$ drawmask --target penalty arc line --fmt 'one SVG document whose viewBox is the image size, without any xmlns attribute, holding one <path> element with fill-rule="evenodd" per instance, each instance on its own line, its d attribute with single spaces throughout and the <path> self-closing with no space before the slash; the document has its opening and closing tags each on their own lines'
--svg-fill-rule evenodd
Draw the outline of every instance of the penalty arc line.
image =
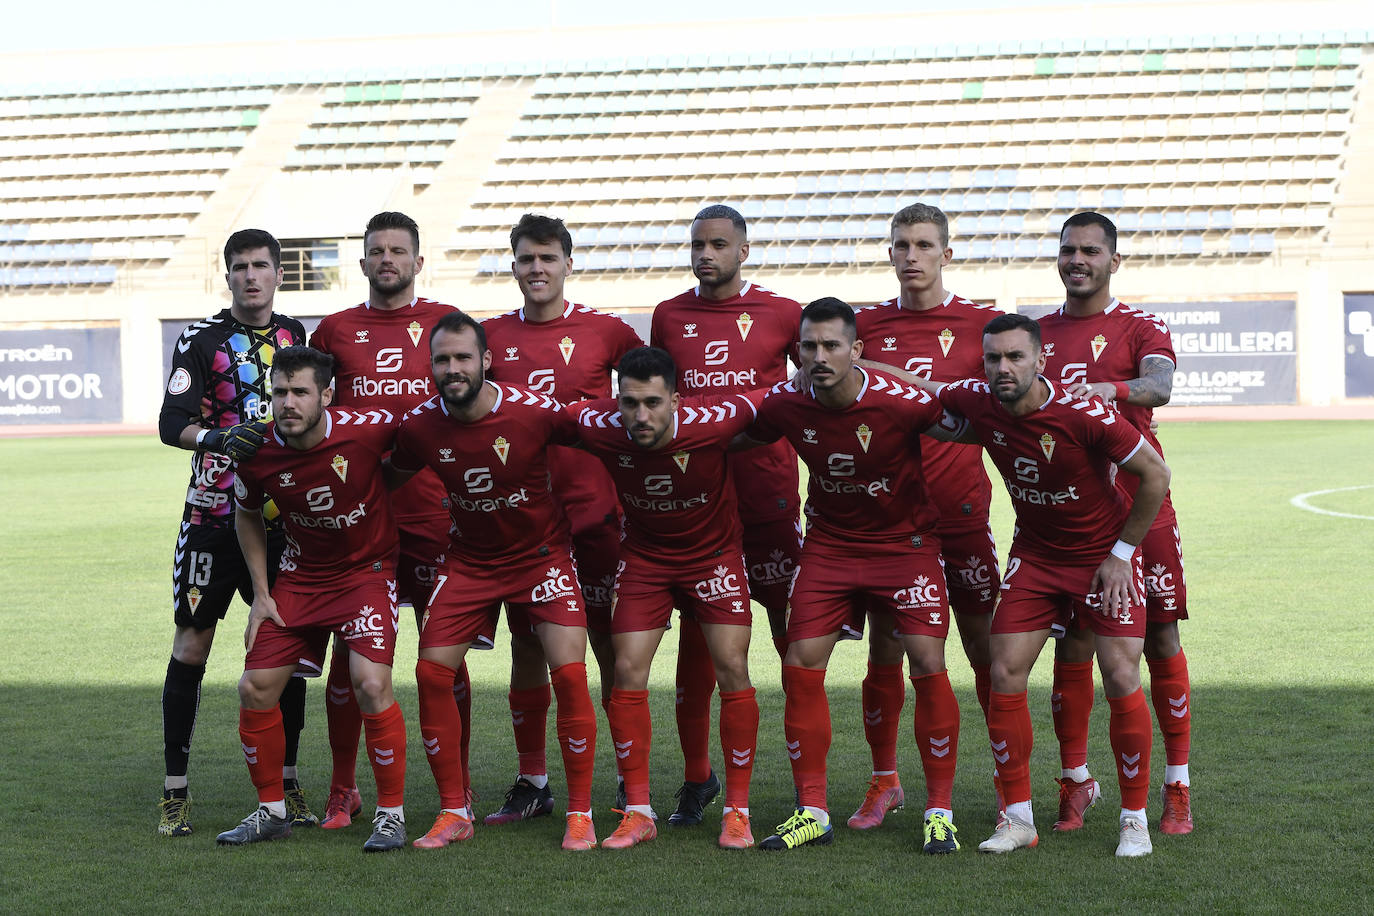
<svg viewBox="0 0 1374 916">
<path fill-rule="evenodd" d="M 1311 498 L 1336 493 L 1370 489 L 1374 489 L 1374 485 L 1362 485 L 1357 486 L 1314 491 L 1296 495 L 1289 500 L 1294 507 L 1329 516 L 1365 520 L 1374 520 L 1374 516 L 1339 512 L 1320 508 L 1312 505 L 1307 501 Z"/>
</svg>

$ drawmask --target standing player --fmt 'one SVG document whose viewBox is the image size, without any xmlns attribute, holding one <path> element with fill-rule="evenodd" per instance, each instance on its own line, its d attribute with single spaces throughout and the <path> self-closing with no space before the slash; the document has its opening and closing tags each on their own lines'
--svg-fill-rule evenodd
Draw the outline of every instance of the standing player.
<svg viewBox="0 0 1374 916">
<path fill-rule="evenodd" d="M 334 356 L 336 403 L 361 411 L 384 410 L 399 418 L 432 395 L 426 334 L 431 327 L 454 307 L 415 296 L 415 283 L 425 261 L 419 253 L 419 228 L 413 219 L 400 212 L 380 212 L 366 225 L 361 269 L 370 286 L 367 302 L 325 317 L 311 337 L 311 345 Z M 444 489 L 432 471 L 424 471 L 392 495 L 400 541 L 397 574 L 400 600 L 410 602 L 419 622 L 447 541 L 448 523 Z M 357 751 L 362 722 L 359 706 L 352 694 L 347 641 L 339 637 L 329 671 L 327 713 L 333 768 L 323 827 L 330 829 L 347 827 L 362 807 L 355 776 Z M 467 723 L 470 709 L 469 682 L 465 667 L 455 684 L 455 698 Z"/>
<path fill-rule="evenodd" d="M 1120 303 L 1110 293 L 1110 280 L 1120 264 L 1116 226 L 1102 214 L 1084 211 L 1069 218 L 1062 227 L 1058 269 L 1067 295 L 1062 309 L 1040 320 L 1048 374 L 1072 394 L 1111 402 L 1161 455 L 1163 451 L 1151 427 L 1153 409 L 1170 401 L 1175 360 L 1169 329 L 1161 318 Z M 1192 832 L 1189 769 L 1191 706 L 1189 671 L 1179 638 L 1178 621 L 1188 617 L 1179 525 L 1168 493 L 1141 548 L 1146 582 L 1146 621 L 1144 653 L 1150 673 L 1152 702 L 1164 741 L 1166 764 L 1162 788 L 1163 809 L 1160 827 L 1166 835 Z M 1064 639 L 1056 647 L 1052 704 L 1061 753 L 1061 804 L 1056 830 L 1076 830 L 1101 790 L 1086 768 L 1089 721 L 1093 700 L 1092 645 L 1087 639 Z M 1137 479 L 1128 475 L 1117 479 L 1128 499 L 1133 495 Z"/>
<path fill-rule="evenodd" d="M 251 602 L 251 584 L 235 534 L 230 495 L 234 481 L 231 462 L 251 457 L 262 442 L 270 412 L 268 372 L 276 349 L 305 342 L 304 328 L 297 320 L 273 312 L 274 297 L 282 279 L 279 242 L 264 230 L 248 229 L 232 233 L 225 246 L 226 281 L 232 298 L 231 307 L 187 327 L 178 339 L 159 419 L 159 432 L 163 443 L 193 451 L 192 473 L 175 553 L 173 588 L 175 633 L 162 696 L 164 747 L 166 772 L 158 833 L 170 837 L 192 833 L 187 775 L 191 741 L 197 717 L 202 682 L 218 622 L 224 618 L 235 592 Z M 281 701 L 286 734 L 284 773 L 287 809 L 298 828 L 317 824 L 297 780 L 296 760 L 305 707 L 305 681 L 297 677 L 285 686 Z M 270 538 L 280 547 L 280 528 L 273 521 Z M 277 550 L 269 564 L 269 575 L 275 575 Z"/>
<path fill-rule="evenodd" d="M 1145 813 L 1148 793 L 1151 723 L 1138 673 L 1144 630 L 1139 544 L 1147 532 L 1168 487 L 1169 469 L 1137 430 L 1098 400 L 1083 400 L 1057 389 L 1041 375 L 1045 363 L 1038 326 L 1026 316 L 1007 314 L 989 321 L 983 337 L 986 383 L 972 379 L 941 387 L 938 398 L 982 444 L 1002 475 L 1016 513 L 1016 529 L 990 637 L 992 676 L 988 728 L 1006 805 L 993 836 L 979 845 L 982 852 L 1003 853 L 1038 844 L 1031 805 L 1029 769 L 1032 729 L 1026 691 L 1029 673 L 1052 630 L 1090 628 L 1111 711 L 1110 737 L 1122 796 L 1118 856 L 1143 856 L 1152 851 Z M 1141 480 L 1131 506 L 1114 484 L 1115 466 Z"/>
<path fill-rule="evenodd" d="M 596 740 L 596 717 L 588 695 L 585 661 L 586 621 L 566 519 L 548 489 L 549 445 L 576 443 L 576 425 L 552 398 L 528 389 L 495 384 L 484 377 L 492 359 L 482 326 L 461 311 L 444 316 L 430 332 L 431 363 L 437 394 L 404 418 L 390 464 L 404 475 L 428 466 L 436 471 L 448 492 L 451 517 L 450 541 L 422 624 L 416 672 L 423 739 L 441 799 L 441 811 L 431 830 L 415 845 L 432 849 L 472 837 L 471 811 L 465 798 L 466 774 L 460 748 L 465 729 L 451 698 L 453 686 L 469 647 L 490 648 L 502 602 L 508 607 L 508 619 L 532 628 L 542 643 L 558 705 L 557 731 L 569 791 L 564 849 L 583 850 L 596 846 L 590 799 Z"/>
<path fill-rule="evenodd" d="M 648 702 L 648 680 L 651 664 L 675 606 L 701 628 L 721 690 L 720 739 L 726 762 L 726 798 L 719 843 L 722 848 L 747 848 L 754 845 L 747 802 L 760 714 L 747 667 L 751 619 L 737 501 L 725 450 L 755 417 L 755 403 L 743 395 L 682 400 L 676 391 L 676 369 L 669 354 L 659 348 L 638 348 L 619 363 L 618 401 L 596 400 L 568 408 L 577 416 L 582 443 L 611 473 L 625 510 L 626 532 L 614 585 L 615 684 L 609 709 L 616 754 L 624 777 L 627 802 L 621 824 L 604 843 L 606 849 L 626 848 L 657 836 L 649 794 L 649 755 L 652 733 Z"/>
<path fill-rule="evenodd" d="M 284 739 L 277 698 L 300 666 L 318 676 L 331 631 L 347 642 L 354 689 L 359 698 L 378 792 L 374 831 L 362 848 L 369 853 L 402 848 L 405 841 L 403 798 L 406 744 L 405 720 L 393 694 L 391 673 L 397 625 L 395 572 L 396 532 L 380 464 L 394 437 L 394 419 L 385 411 L 356 412 L 330 407 L 332 358 L 305 346 L 279 350 L 272 372 L 272 404 L 275 420 L 258 455 L 238 464 L 236 527 L 253 586 L 253 606 L 245 636 L 245 670 L 239 684 L 241 743 L 260 804 L 239 826 L 217 836 L 220 845 L 241 845 L 290 836 L 280 769 Z M 267 547 L 261 512 L 267 497 L 274 499 L 283 519 L 287 542 L 277 581 L 268 586 Z"/>
<path fill-rule="evenodd" d="M 567 403 L 611 396 L 611 370 L 625 353 L 644 344 L 633 329 L 618 318 L 565 300 L 564 284 L 573 267 L 571 236 L 561 219 L 526 213 L 511 231 L 512 271 L 524 300 L 522 308 L 483 322 L 493 356 L 489 376 L 493 381 L 525 387 Z M 611 593 L 619 555 L 621 512 L 612 482 L 599 461 L 582 451 L 555 445 L 550 465 L 553 491 L 568 516 L 588 620 L 588 637 L 600 669 L 602 704 L 608 714 L 615 668 L 610 631 Z M 551 699 L 548 667 L 540 643 L 527 626 L 512 625 L 512 666 L 509 699 L 518 757 L 517 776 L 500 810 L 484 817 L 485 824 L 502 824 L 551 813 L 554 799 L 548 784 L 545 744 L 547 715 Z"/>
<path fill-rule="evenodd" d="M 889 257 L 900 285 L 898 298 L 855 311 L 857 333 L 871 359 L 900 366 L 924 379 L 949 382 L 981 374 L 982 327 L 1000 311 L 965 300 L 944 289 L 941 271 L 952 258 L 947 217 L 939 208 L 917 203 L 898 211 L 892 219 Z M 938 528 L 949 600 L 968 660 L 974 671 L 977 699 L 986 716 L 989 690 L 988 633 L 1000 577 L 989 519 L 991 488 L 977 444 L 928 441 L 922 443 L 922 471 L 940 517 Z M 904 795 L 896 770 L 898 731 L 906 689 L 902 677 L 902 649 L 889 622 L 876 620 L 870 633 L 868 671 L 862 685 L 864 729 L 873 756 L 873 775 L 863 803 L 848 821 L 850 828 L 865 829 L 880 825 L 887 812 L 903 805 Z M 922 685 L 916 684 L 916 697 L 923 695 Z"/>
<path fill-rule="evenodd" d="M 750 251 L 744 217 L 728 206 L 712 205 L 700 210 L 691 225 L 691 264 L 698 286 L 656 306 L 651 325 L 651 345 L 667 350 L 679 369 L 678 389 L 685 394 L 729 394 L 761 389 L 787 379 L 787 360 L 795 351 L 800 304 L 742 279 L 739 272 Z M 798 466 L 793 448 L 781 441 L 732 457 L 732 473 L 738 490 L 751 597 L 766 609 L 775 648 L 783 656 L 787 593 L 800 553 Z M 685 765 L 685 780 L 677 795 L 679 803 L 668 823 L 685 826 L 700 823 L 704 809 L 721 789 L 709 762 L 710 706 L 715 677 L 699 627 L 689 619 L 683 619 L 678 659 L 676 716 Z"/>
<path fill-rule="evenodd" d="M 808 467 L 807 536 L 790 598 L 782 679 L 785 696 L 784 726 L 799 808 L 760 848 L 778 850 L 833 841 L 826 800 L 826 760 L 832 734 L 824 681 L 828 661 L 839 638 L 861 637 L 866 609 L 875 611 L 894 626 L 907 653 L 916 697 L 915 731 L 928 788 L 923 848 L 926 853 L 952 853 L 958 849 L 952 813 L 952 791 L 958 748 L 959 712 L 943 658 L 949 623 L 947 598 L 936 526 L 940 515 L 929 497 L 921 470 L 921 433 L 937 434 L 942 411 L 929 394 L 886 373 L 855 366 L 864 344 L 856 338 L 853 308 L 836 298 L 813 301 L 802 312 L 799 355 L 807 386 L 790 382 L 771 389 L 748 436 L 768 442 L 786 436 Z"/>
</svg>

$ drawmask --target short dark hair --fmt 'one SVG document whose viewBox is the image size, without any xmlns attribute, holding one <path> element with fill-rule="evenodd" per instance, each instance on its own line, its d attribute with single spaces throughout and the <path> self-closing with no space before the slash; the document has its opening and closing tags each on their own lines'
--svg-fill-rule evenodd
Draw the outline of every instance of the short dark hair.
<svg viewBox="0 0 1374 916">
<path fill-rule="evenodd" d="M 715 204 L 704 207 L 695 215 L 694 221 L 725 219 L 729 219 L 734 228 L 747 238 L 747 227 L 745 219 L 739 211 L 726 205 Z"/>
<path fill-rule="evenodd" d="M 987 323 L 983 330 L 983 335 L 994 335 L 1018 329 L 1026 330 L 1029 334 L 1036 349 L 1039 350 L 1041 346 L 1041 330 L 1037 321 L 1027 316 L 1015 313 L 1004 313 L 994 318 Z"/>
<path fill-rule="evenodd" d="M 289 376 L 306 369 L 312 370 L 318 388 L 322 391 L 330 385 L 334 374 L 334 356 L 306 345 L 296 345 L 276 350 L 272 359 L 271 371 L 274 378 L 278 373 Z"/>
<path fill-rule="evenodd" d="M 571 257 L 573 246 L 572 237 L 562 219 L 539 214 L 525 213 L 512 229 L 510 235 L 510 242 L 513 254 L 521 239 L 527 238 L 536 243 L 546 244 L 555 241 L 560 243 L 566 257 Z"/>
<path fill-rule="evenodd" d="M 945 213 L 937 207 L 921 203 L 914 203 L 899 210 L 892 218 L 890 228 L 890 234 L 894 232 L 898 226 L 921 224 L 931 224 L 937 227 L 943 248 L 948 247 L 950 235 L 948 219 Z"/>
<path fill-rule="evenodd" d="M 668 392 L 676 391 L 676 366 L 670 354 L 665 350 L 657 347 L 643 346 L 628 351 L 622 358 L 616 370 L 620 377 L 633 379 L 637 381 L 648 382 L 657 377 L 663 378 Z"/>
<path fill-rule="evenodd" d="M 817 323 L 835 319 L 841 319 L 852 341 L 857 338 L 857 331 L 855 313 L 851 305 L 835 297 L 826 297 L 810 302 L 801 312 L 801 322 L 808 322 Z"/>
<path fill-rule="evenodd" d="M 1072 227 L 1083 227 L 1091 225 L 1096 225 L 1101 227 L 1106 238 L 1110 252 L 1114 254 L 1117 250 L 1117 227 L 1111 220 L 1102 214 L 1094 211 L 1082 211 L 1071 216 L 1064 222 L 1061 228 L 1060 237 L 1061 243 L 1066 230 Z"/>
<path fill-rule="evenodd" d="M 233 255 L 263 247 L 269 248 L 274 267 L 280 267 L 281 244 L 270 233 L 259 229 L 244 229 L 235 232 L 230 235 L 224 247 L 224 257 L 226 270 L 230 269 L 230 262 Z"/>
<path fill-rule="evenodd" d="M 431 344 L 434 336 L 441 331 L 452 333 L 461 333 L 462 329 L 469 328 L 474 331 L 479 347 L 479 352 L 484 352 L 488 349 L 487 338 L 485 331 L 481 324 L 469 314 L 458 310 L 454 310 L 443 315 L 430 330 L 429 337 Z"/>
<path fill-rule="evenodd" d="M 376 231 L 391 229 L 401 229 L 410 232 L 415 255 L 419 253 L 420 242 L 419 227 L 415 220 L 403 213 L 396 211 L 383 211 L 373 216 L 366 225 L 364 236 L 364 247 L 366 248 L 368 235 Z"/>
</svg>

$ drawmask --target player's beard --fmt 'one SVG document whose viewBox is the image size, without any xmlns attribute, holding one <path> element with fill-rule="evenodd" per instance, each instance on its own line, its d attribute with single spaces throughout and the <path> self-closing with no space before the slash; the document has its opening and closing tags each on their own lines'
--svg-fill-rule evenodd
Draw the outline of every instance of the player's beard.
<svg viewBox="0 0 1374 916">
<path fill-rule="evenodd" d="M 1015 383 L 1011 389 L 1004 389 L 1001 384 L 1008 380 L 1000 377 L 992 383 L 992 389 L 995 396 L 1003 403 L 1013 403 L 1020 400 L 1028 392 L 1035 381 L 1036 376 L 1033 374 L 1024 381 L 1013 376 L 1009 379 Z"/>
<path fill-rule="evenodd" d="M 438 380 L 438 387 L 442 400 L 452 410 L 462 411 L 471 405 L 481 393 L 485 381 L 484 372 L 479 372 L 478 376 L 474 382 L 471 376 L 460 373 L 451 373 Z M 460 378 L 469 382 L 467 392 L 456 398 L 450 397 L 446 393 L 448 383 L 459 380 Z"/>
<path fill-rule="evenodd" d="M 412 270 L 409 274 L 399 271 L 394 279 L 384 280 L 374 276 L 368 278 L 371 290 L 383 296 L 391 296 L 408 288 L 414 282 L 415 274 Z"/>
<path fill-rule="evenodd" d="M 694 263 L 693 270 L 701 286 L 711 289 L 718 289 L 733 283 L 737 279 L 740 269 L 738 264 L 731 266 L 723 265 L 717 261 L 710 265 L 715 268 L 715 274 L 708 277 L 702 277 Z"/>
<path fill-rule="evenodd" d="M 312 411 L 298 411 L 300 417 L 290 416 L 276 418 L 276 424 L 284 439 L 298 439 L 307 435 L 318 426 L 323 417 L 324 411 L 323 405 L 319 404 Z"/>
</svg>

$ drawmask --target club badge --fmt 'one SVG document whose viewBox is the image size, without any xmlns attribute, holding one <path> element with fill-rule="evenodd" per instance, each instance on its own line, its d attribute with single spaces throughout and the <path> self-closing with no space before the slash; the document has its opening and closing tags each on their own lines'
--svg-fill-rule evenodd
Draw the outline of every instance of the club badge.
<svg viewBox="0 0 1374 916">
<path fill-rule="evenodd" d="M 331 465 L 334 471 L 342 482 L 346 482 L 346 478 L 348 466 L 348 460 L 339 454 L 336 454 L 331 461 Z"/>
<path fill-rule="evenodd" d="M 864 452 L 867 453 L 872 439 L 872 429 L 866 424 L 861 424 L 856 430 L 856 434 L 859 442 Z"/>
<path fill-rule="evenodd" d="M 690 456 L 690 453 L 684 450 L 681 450 L 673 455 L 673 460 L 681 472 L 686 473 Z"/>
<path fill-rule="evenodd" d="M 741 313 L 738 317 L 736 323 L 741 335 L 741 340 L 746 340 L 754 322 L 749 313 Z"/>
<path fill-rule="evenodd" d="M 565 362 L 565 365 L 569 364 L 575 348 L 575 345 L 571 337 L 566 336 L 559 341 L 559 350 Z"/>
<path fill-rule="evenodd" d="M 1099 334 L 1091 340 L 1091 347 L 1094 363 L 1098 360 L 1107 345 L 1108 341 L 1102 334 Z"/>
<path fill-rule="evenodd" d="M 1039 442 L 1043 453 L 1048 461 L 1052 461 L 1054 451 L 1056 447 L 1056 443 L 1054 439 L 1049 433 L 1045 433 L 1040 438 Z"/>
<path fill-rule="evenodd" d="M 494 440 L 493 449 L 504 466 L 506 464 L 510 449 L 510 445 L 507 439 L 503 436 L 499 436 Z"/>
<path fill-rule="evenodd" d="M 941 347 L 942 353 L 947 358 L 951 348 L 955 340 L 955 336 L 949 328 L 944 328 L 938 336 L 938 340 Z"/>
<path fill-rule="evenodd" d="M 414 346 L 418 346 L 420 342 L 424 330 L 421 324 L 417 321 L 412 321 L 407 327 L 407 332 Z"/>
</svg>

